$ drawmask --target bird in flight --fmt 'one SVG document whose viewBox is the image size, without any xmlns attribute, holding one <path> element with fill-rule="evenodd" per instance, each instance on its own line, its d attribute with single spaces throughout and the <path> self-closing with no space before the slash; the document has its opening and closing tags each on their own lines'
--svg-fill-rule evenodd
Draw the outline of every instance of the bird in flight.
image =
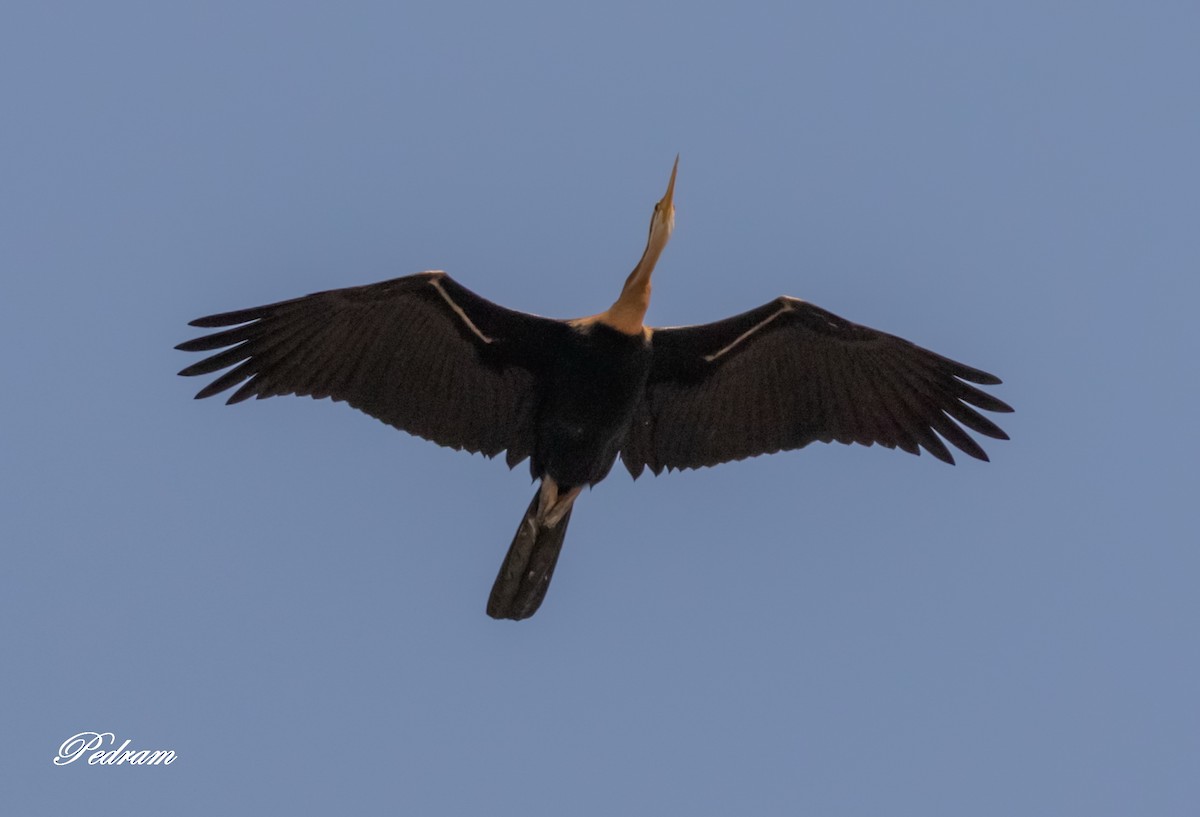
<svg viewBox="0 0 1200 817">
<path fill-rule="evenodd" d="M 975 459 L 988 460 L 984 450 L 962 427 L 996 440 L 1009 437 L 978 411 L 1011 412 L 1010 406 L 974 385 L 998 385 L 999 378 L 886 333 L 856 324 L 800 299 L 784 296 L 736 316 L 704 325 L 653 328 L 643 325 L 650 298 L 652 273 L 674 229 L 677 158 L 665 194 L 655 205 L 644 252 L 611 307 L 591 317 L 560 321 L 508 309 L 478 296 L 441 271 L 430 271 L 364 286 L 344 288 L 192 320 L 190 326 L 220 330 L 177 345 L 181 351 L 215 353 L 179 372 L 188 377 L 228 370 L 198 392 L 197 400 L 237 387 L 227 403 L 289 394 L 342 401 L 390 425 L 447 447 L 494 457 L 504 452 L 510 469 L 528 458 L 532 477 L 541 481 L 508 550 L 488 600 L 487 613 L 494 618 L 519 620 L 534 615 L 545 597 L 579 492 L 607 477 L 618 457 L 635 479 L 644 472 L 704 467 L 823 442 L 877 444 L 919 455 L 921 449 L 949 464 L 955 463 L 946 442 Z"/>
</svg>

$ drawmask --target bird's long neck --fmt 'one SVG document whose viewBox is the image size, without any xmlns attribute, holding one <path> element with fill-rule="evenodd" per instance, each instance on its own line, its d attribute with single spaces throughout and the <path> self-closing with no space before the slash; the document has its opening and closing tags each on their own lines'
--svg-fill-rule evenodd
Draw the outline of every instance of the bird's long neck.
<svg viewBox="0 0 1200 817">
<path fill-rule="evenodd" d="M 641 259 L 627 278 L 619 297 L 607 311 L 598 316 L 599 321 L 627 334 L 633 335 L 642 334 L 644 327 L 644 319 L 649 305 L 651 294 L 651 277 L 657 262 L 669 237 L 669 232 L 652 230 L 646 249 Z"/>
<path fill-rule="evenodd" d="M 644 255 L 643 259 L 627 278 L 619 297 L 605 313 L 601 321 L 627 334 L 638 334 L 642 331 L 651 296 L 651 276 L 653 269 L 653 263 L 647 263 Z"/>
</svg>

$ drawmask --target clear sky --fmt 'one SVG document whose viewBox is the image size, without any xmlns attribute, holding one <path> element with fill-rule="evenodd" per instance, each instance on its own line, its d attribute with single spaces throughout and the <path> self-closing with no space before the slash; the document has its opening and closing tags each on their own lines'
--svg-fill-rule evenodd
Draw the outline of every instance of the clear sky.
<svg viewBox="0 0 1200 817">
<path fill-rule="evenodd" d="M 1193 3 L 440 3 L 5 3 L 0 15 L 0 331 L 3 343 L 0 442 L 1 811 L 7 814 L 566 814 L 1063 815 L 1195 815 L 1200 798 L 1200 527 L 1197 523 L 1197 272 L 1200 267 L 1200 9 Z M 657 270 L 651 324 L 706 322 L 789 293 L 1002 376 L 1011 443 L 989 442 L 990 464 L 835 445 L 633 483 L 621 469 L 580 501 L 549 597 L 536 618 L 517 624 L 487 619 L 483 603 L 531 490 L 527 472 L 413 439 L 344 406 L 287 397 L 226 408 L 174 373 L 195 358 L 173 350 L 196 316 L 438 267 L 500 304 L 566 318 L 603 310 L 636 260 L 675 155 L 680 152 L 677 231 Z M 90 729 L 179 754 L 169 768 L 53 766 L 62 741 Z"/>
</svg>

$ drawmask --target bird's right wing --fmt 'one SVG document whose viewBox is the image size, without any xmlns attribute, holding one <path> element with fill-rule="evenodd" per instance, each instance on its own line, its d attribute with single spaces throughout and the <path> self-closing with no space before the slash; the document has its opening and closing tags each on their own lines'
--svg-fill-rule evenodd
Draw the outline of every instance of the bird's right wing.
<svg viewBox="0 0 1200 817">
<path fill-rule="evenodd" d="M 198 400 L 240 385 L 227 402 L 289 394 L 343 401 L 393 426 L 442 445 L 492 457 L 506 449 L 510 468 L 532 454 L 538 351 L 564 331 L 560 322 L 502 308 L 472 293 L 441 272 L 428 272 L 365 286 L 326 291 L 291 300 L 197 319 L 190 324 L 202 328 L 234 327 L 179 344 L 178 349 L 191 352 L 223 350 L 180 371 L 181 376 L 205 375 L 234 366 L 199 392 Z"/>
<path fill-rule="evenodd" d="M 971 406 L 994 412 L 1011 412 L 1010 406 L 970 384 L 996 385 L 1001 381 L 992 375 L 941 356 L 895 336 L 855 324 L 802 300 L 784 297 L 729 319 L 705 325 L 656 329 L 651 336 L 655 359 L 643 399 L 637 408 L 621 457 L 634 478 L 648 466 L 656 475 L 664 469 L 698 468 L 766 453 L 799 448 L 815 441 L 884 445 L 917 454 L 921 448 L 953 465 L 953 457 L 938 435 L 974 458 L 987 460 L 985 452 L 956 422 L 990 438 L 1007 439 L 1007 434 Z"/>
</svg>

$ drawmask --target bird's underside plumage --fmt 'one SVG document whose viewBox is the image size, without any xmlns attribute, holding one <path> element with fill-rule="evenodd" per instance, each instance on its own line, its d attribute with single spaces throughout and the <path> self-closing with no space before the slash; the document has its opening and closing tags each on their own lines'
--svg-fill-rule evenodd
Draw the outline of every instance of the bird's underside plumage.
<svg viewBox="0 0 1200 817">
<path fill-rule="evenodd" d="M 567 322 L 500 308 L 436 271 L 200 318 L 191 325 L 220 330 L 178 345 L 182 351 L 215 353 L 179 373 L 189 377 L 227 370 L 196 395 L 204 398 L 237 387 L 227 402 L 289 394 L 341 400 L 389 424 L 442 445 L 492 457 L 504 451 L 510 468 L 526 459 L 540 485 L 512 541 L 488 600 L 487 613 L 495 618 L 520 619 L 533 615 L 543 600 L 560 553 L 573 506 L 582 489 L 605 478 L 619 456 L 635 480 L 642 472 L 694 468 L 805 446 L 814 441 L 875 444 L 919 454 L 922 449 L 953 465 L 947 442 L 976 459 L 988 457 L 963 428 L 1000 440 L 1007 435 L 975 409 L 1006 413 L 1010 407 L 973 385 L 995 385 L 999 379 L 890 335 L 855 324 L 803 301 L 784 296 L 749 312 L 707 325 L 651 329 L 644 326 L 653 271 L 674 229 L 677 156 L 664 197 L 655 204 L 645 249 L 613 305 L 599 314 Z"/>
</svg>

